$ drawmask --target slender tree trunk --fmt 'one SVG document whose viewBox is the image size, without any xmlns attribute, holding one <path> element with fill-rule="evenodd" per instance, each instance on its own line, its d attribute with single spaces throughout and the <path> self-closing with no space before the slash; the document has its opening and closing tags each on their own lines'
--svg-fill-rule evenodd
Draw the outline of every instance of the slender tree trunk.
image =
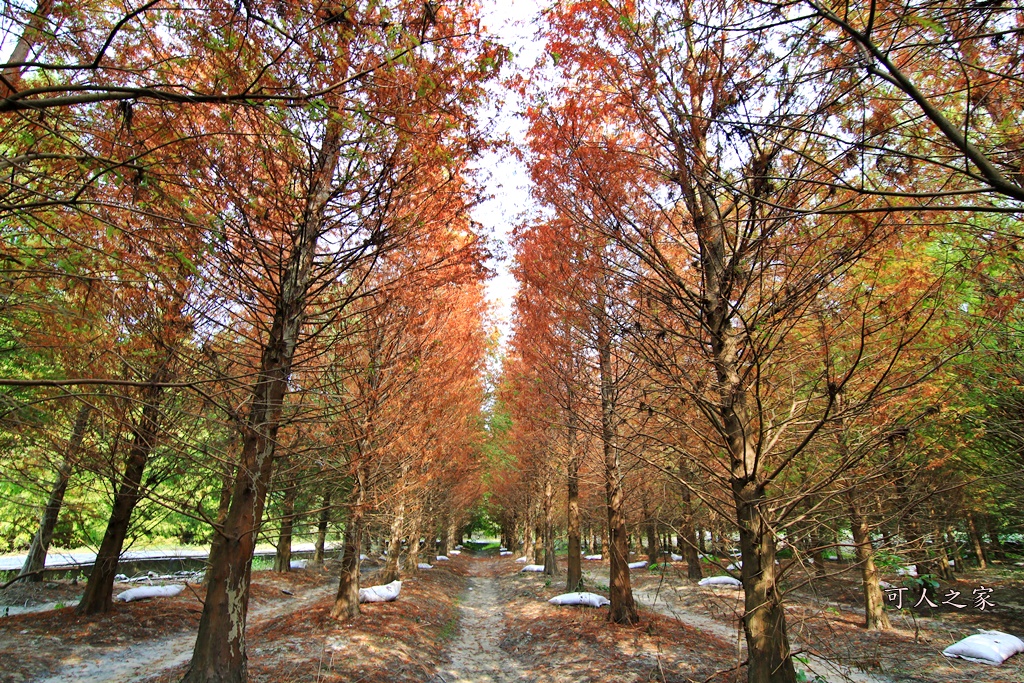
<svg viewBox="0 0 1024 683">
<path fill-rule="evenodd" d="M 291 568 L 291 551 L 294 521 L 294 506 L 297 493 L 297 485 L 293 483 L 286 487 L 282 503 L 282 513 L 281 524 L 275 557 L 274 572 L 289 572 Z"/>
<path fill-rule="evenodd" d="M 152 375 L 153 384 L 146 386 L 142 392 L 143 407 L 140 417 L 132 429 L 131 443 L 126 459 L 125 468 L 116 492 L 108 524 L 83 596 L 76 609 L 77 614 L 89 615 L 110 611 L 113 607 L 112 595 L 114 579 L 133 511 L 141 497 L 142 478 L 150 455 L 156 443 L 159 430 L 160 402 L 163 390 L 158 383 L 167 381 L 168 375 L 165 365 Z"/>
<path fill-rule="evenodd" d="M 317 537 L 316 537 L 313 561 L 314 565 L 322 566 L 324 564 L 325 556 L 326 539 L 330 521 L 331 501 L 332 494 L 329 488 L 324 494 L 322 499 L 321 508 L 318 517 Z"/>
<path fill-rule="evenodd" d="M 571 592 L 580 590 L 582 582 L 579 495 L 579 475 L 580 459 L 577 453 L 575 415 L 569 414 L 569 427 L 568 446 L 569 450 L 567 486 L 567 528 L 568 544 L 567 591 Z"/>
<path fill-rule="evenodd" d="M 332 118 L 326 127 L 323 144 L 317 155 L 310 179 L 306 205 L 280 285 L 268 336 L 263 351 L 246 422 L 241 455 L 234 482 L 230 509 L 220 532 L 224 541 L 211 549 L 208 589 L 190 666 L 181 683 L 244 683 L 247 679 L 247 660 L 245 636 L 252 559 L 271 474 L 277 434 L 281 423 L 282 410 L 303 317 L 316 248 L 327 203 L 333 192 L 334 173 L 340 156 L 342 126 L 339 119 Z"/>
<path fill-rule="evenodd" d="M 967 527 L 974 553 L 980 569 L 987 569 L 987 562 L 984 550 L 973 513 L 968 513 L 967 518 Z"/>
<path fill-rule="evenodd" d="M 651 565 L 658 564 L 661 552 L 656 523 L 653 519 L 648 519 L 645 524 L 645 528 L 647 540 L 647 545 L 648 563 Z"/>
<path fill-rule="evenodd" d="M 555 553 L 554 541 L 553 502 L 553 487 L 550 472 L 545 481 L 544 514 L 544 525 L 543 529 L 544 537 L 544 573 L 550 576 L 556 577 L 560 574 Z"/>
<path fill-rule="evenodd" d="M 884 601 L 879 582 L 879 574 L 874 560 L 875 552 L 870 537 L 870 528 L 866 517 L 851 491 L 848 495 L 848 506 L 857 561 L 861 568 L 862 586 L 865 603 L 865 629 L 870 630 L 886 631 L 892 627 L 884 608 Z"/>
<path fill-rule="evenodd" d="M 628 543 L 617 439 L 617 419 L 615 413 L 616 394 L 611 359 L 611 340 L 603 292 L 599 292 L 597 309 L 599 318 L 597 339 L 602 415 L 602 441 L 604 460 L 606 501 L 608 516 L 608 553 L 610 557 L 609 582 L 610 609 L 609 620 L 619 624 L 635 624 L 640 620 L 632 593 L 628 564 L 629 560 Z"/>
<path fill-rule="evenodd" d="M 360 611 L 358 597 L 359 587 L 360 549 L 362 545 L 365 492 L 365 476 L 361 461 L 356 466 L 356 479 L 354 483 L 353 498 L 348 519 L 346 523 L 341 572 L 335 601 L 330 614 L 333 619 L 344 621 L 358 615 Z"/>
<path fill-rule="evenodd" d="M 218 510 L 214 526 L 215 530 L 211 541 L 211 546 L 210 557 L 214 556 L 217 551 L 216 547 L 223 542 L 223 536 L 215 531 L 221 528 L 225 521 L 230 507 L 231 497 L 233 486 L 233 467 L 226 464 L 225 469 L 221 476 L 221 489 L 218 504 Z M 207 571 L 204 576 L 203 584 L 208 586 L 211 574 Z"/>
<path fill-rule="evenodd" d="M 698 582 L 703 578 L 703 574 L 698 555 L 698 533 L 702 537 L 702 532 L 695 528 L 691 493 L 689 487 L 681 484 L 680 491 L 682 514 L 682 519 L 680 524 L 679 541 L 680 550 L 687 564 L 687 577 L 690 581 Z M 680 470 L 683 475 L 689 477 L 691 476 L 688 465 L 684 459 L 680 463 Z"/>
<path fill-rule="evenodd" d="M 92 407 L 89 403 L 83 402 L 78 410 L 63 459 L 57 471 L 57 475 L 40 519 L 40 526 L 33 538 L 20 575 L 32 574 L 26 580 L 32 582 L 41 581 L 48 551 L 62 506 L 64 497 L 81 447 L 88 424 L 88 420 Z"/>
</svg>

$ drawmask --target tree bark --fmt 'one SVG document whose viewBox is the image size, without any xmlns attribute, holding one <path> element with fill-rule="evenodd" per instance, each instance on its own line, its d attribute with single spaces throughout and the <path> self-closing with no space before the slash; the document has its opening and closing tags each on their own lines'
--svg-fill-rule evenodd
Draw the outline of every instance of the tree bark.
<svg viewBox="0 0 1024 683">
<path fill-rule="evenodd" d="M 545 482 L 544 515 L 544 573 L 555 578 L 560 574 L 555 553 L 554 540 L 553 503 L 553 487 L 550 472 Z"/>
<path fill-rule="evenodd" d="M 247 660 L 245 636 L 252 559 L 271 475 L 277 435 L 304 312 L 316 248 L 327 203 L 333 192 L 334 173 L 340 159 L 342 123 L 333 117 L 327 124 L 322 145 L 316 157 L 310 180 L 305 208 L 280 285 L 268 337 L 262 352 L 259 371 L 253 390 L 243 438 L 242 452 L 236 473 L 229 512 L 219 533 L 223 536 L 223 542 L 211 549 L 208 589 L 190 667 L 181 683 L 244 683 L 247 679 Z"/>
<path fill-rule="evenodd" d="M 403 491 L 398 498 L 390 529 L 390 541 L 386 563 L 380 577 L 380 583 L 386 584 L 401 578 L 399 562 L 401 553 L 401 546 L 402 532 L 404 528 L 405 506 L 405 495 Z M 401 481 L 404 482 L 408 471 L 408 466 L 403 463 Z"/>
<path fill-rule="evenodd" d="M 980 569 L 987 569 L 987 560 L 973 513 L 968 513 L 967 518 L 967 526 L 972 545 L 972 547 Z"/>
<path fill-rule="evenodd" d="M 577 451 L 575 418 L 570 404 L 570 413 L 568 419 L 568 443 L 569 455 L 567 467 L 567 532 L 568 542 L 567 591 L 572 592 L 580 590 L 582 582 L 581 545 L 579 498 L 579 478 L 580 458 Z"/>
<path fill-rule="evenodd" d="M 0 80 L 0 97 L 8 97 L 17 91 L 17 87 L 24 67 L 16 65 L 26 61 L 30 52 L 39 38 L 43 27 L 47 21 L 53 4 L 53 0 L 39 0 L 33 12 L 6 62 L 13 65 L 3 69 L 2 76 Z"/>
<path fill-rule="evenodd" d="M 359 586 L 360 550 L 362 546 L 365 493 L 365 477 L 361 461 L 356 466 L 356 479 L 353 486 L 353 498 L 348 519 L 346 523 L 341 572 L 336 597 L 329 616 L 334 619 L 343 621 L 357 616 L 360 611 L 358 598 Z"/>
<path fill-rule="evenodd" d="M 293 483 L 286 486 L 282 503 L 282 509 L 281 524 L 275 557 L 274 572 L 289 572 L 291 568 L 291 551 L 294 521 L 294 507 L 297 490 L 297 485 Z"/>
<path fill-rule="evenodd" d="M 867 519 L 851 491 L 848 495 L 848 506 L 857 561 L 861 568 L 862 586 L 865 603 L 865 629 L 870 630 L 886 631 L 891 629 L 891 624 L 884 608 L 884 601 L 879 582 L 879 574 L 874 561 L 875 552 L 870 537 L 870 529 Z"/>
<path fill-rule="evenodd" d="M 648 564 L 653 565 L 659 562 L 661 552 L 659 538 L 658 538 L 656 521 L 649 519 L 645 523 L 645 529 L 647 541 Z"/>
<path fill-rule="evenodd" d="M 680 524 L 679 539 L 680 550 L 687 564 L 687 577 L 690 581 L 698 582 L 703 578 L 703 574 L 698 553 L 698 542 L 697 535 L 700 531 L 695 528 L 691 493 L 689 487 L 684 484 L 679 487 L 682 511 L 682 519 Z M 680 471 L 682 476 L 691 476 L 685 458 L 681 458 Z"/>
<path fill-rule="evenodd" d="M 611 340 L 604 293 L 599 289 L 597 306 L 598 320 L 597 344 L 599 359 L 599 378 L 601 390 L 602 425 L 602 441 L 604 460 L 605 488 L 608 519 L 608 553 L 610 557 L 609 582 L 610 611 L 608 620 L 620 624 L 635 624 L 640 620 L 632 593 L 628 563 L 629 559 L 627 533 L 617 439 L 617 425 L 615 411 L 615 385 L 611 360 Z"/>
<path fill-rule="evenodd" d="M 153 383 L 142 390 L 143 409 L 131 432 L 131 444 L 126 458 L 124 471 L 117 489 L 107 527 L 83 596 L 76 609 L 77 614 L 88 615 L 107 612 L 113 608 L 112 596 L 114 579 L 133 511 L 141 497 L 142 478 L 150 455 L 156 444 L 159 429 L 160 405 L 163 389 L 159 384 L 168 380 L 168 374 L 165 364 L 152 375 Z"/>
<path fill-rule="evenodd" d="M 317 535 L 315 543 L 313 562 L 314 565 L 323 566 L 325 559 L 326 539 L 330 520 L 331 502 L 332 493 L 329 488 L 323 496 L 318 519 Z"/>
<path fill-rule="evenodd" d="M 48 551 L 63 503 L 64 497 L 85 435 L 92 406 L 84 401 L 77 413 L 63 459 L 57 471 L 57 475 L 40 519 L 40 526 L 33 538 L 24 564 L 19 576 L 29 575 L 25 580 L 31 582 L 41 581 Z"/>
</svg>

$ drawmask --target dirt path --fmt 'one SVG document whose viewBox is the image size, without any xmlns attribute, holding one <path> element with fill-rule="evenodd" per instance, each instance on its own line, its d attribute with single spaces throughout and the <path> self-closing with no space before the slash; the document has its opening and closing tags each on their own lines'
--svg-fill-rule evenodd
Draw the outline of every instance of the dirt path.
<svg viewBox="0 0 1024 683">
<path fill-rule="evenodd" d="M 739 626 L 732 628 L 710 617 L 696 613 L 678 605 L 673 598 L 673 588 L 664 587 L 660 590 L 634 590 L 634 597 L 638 602 L 652 610 L 708 632 L 736 645 L 738 652 L 745 652 L 746 646 L 742 630 Z M 889 679 L 873 674 L 869 674 L 805 652 L 798 656 L 808 661 L 799 663 L 796 667 L 806 669 L 811 677 L 818 675 L 828 680 L 836 679 L 858 683 L 888 683 Z M 794 641 L 793 646 L 798 649 L 800 644 Z"/>
<path fill-rule="evenodd" d="M 196 633 L 186 633 L 154 640 L 148 640 L 121 648 L 83 646 L 78 647 L 73 658 L 66 659 L 62 668 L 53 676 L 37 679 L 38 683 L 63 683 L 74 680 L 78 683 L 129 683 L 151 677 L 156 673 L 183 664 L 190 659 L 195 643 Z M 324 590 L 311 587 L 300 593 L 296 591 L 295 599 L 271 606 L 254 607 L 250 615 L 249 625 L 295 612 L 322 598 Z"/>
<path fill-rule="evenodd" d="M 435 678 L 445 683 L 510 683 L 523 680 L 520 670 L 499 646 L 504 621 L 497 584 L 490 561 L 475 558 L 469 567 L 470 575 L 467 589 L 461 596 L 459 604 L 460 617 L 458 637 L 452 642 L 448 654 L 451 661 Z"/>
</svg>

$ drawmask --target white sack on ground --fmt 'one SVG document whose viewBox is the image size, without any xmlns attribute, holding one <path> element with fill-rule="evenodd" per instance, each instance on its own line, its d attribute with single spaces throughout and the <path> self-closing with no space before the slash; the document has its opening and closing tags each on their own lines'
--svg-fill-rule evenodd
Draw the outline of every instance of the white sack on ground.
<svg viewBox="0 0 1024 683">
<path fill-rule="evenodd" d="M 581 605 L 593 607 L 601 607 L 610 604 L 610 601 L 602 596 L 589 592 L 573 592 L 564 594 L 551 598 L 548 602 L 555 605 Z"/>
<path fill-rule="evenodd" d="M 503 551 L 499 551 L 499 555 L 502 556 L 509 556 L 513 554 L 513 552 L 512 551 L 502 550 Z"/>
<path fill-rule="evenodd" d="M 365 561 L 369 560 L 369 557 L 365 554 L 360 554 L 359 558 L 361 561 Z"/>
<path fill-rule="evenodd" d="M 422 570 L 431 569 L 433 568 L 433 566 L 427 563 L 417 563 L 417 568 Z"/>
<path fill-rule="evenodd" d="M 524 572 L 544 572 L 544 565 L 534 564 L 528 564 L 519 571 Z"/>
<path fill-rule="evenodd" d="M 683 557 L 680 555 L 671 552 L 670 557 L 671 561 L 675 562 L 682 561 Z"/>
<path fill-rule="evenodd" d="M 741 562 L 729 564 L 726 569 L 729 571 L 736 571 L 742 568 L 742 560 Z"/>
<path fill-rule="evenodd" d="M 290 560 L 290 569 L 303 569 L 307 568 L 308 560 L 304 559 L 298 560 Z"/>
<path fill-rule="evenodd" d="M 602 555 L 600 554 L 596 554 L 592 555 L 587 555 L 582 558 L 585 560 L 597 561 L 602 560 Z"/>
<path fill-rule="evenodd" d="M 702 579 L 698 582 L 699 586 L 711 586 L 722 585 L 736 587 L 742 587 L 742 583 L 733 577 L 727 576 L 715 576 Z"/>
<path fill-rule="evenodd" d="M 448 557 L 444 555 L 439 555 L 434 559 L 437 561 L 449 561 Z"/>
<path fill-rule="evenodd" d="M 157 586 L 148 586 L 135 588 L 124 591 L 116 596 L 115 600 L 126 602 L 157 597 L 172 597 L 180 594 L 185 588 L 184 584 L 177 585 Z"/>
<path fill-rule="evenodd" d="M 529 563 L 530 558 L 528 556 L 524 556 L 519 558 L 518 558 L 514 561 L 517 563 Z"/>
<path fill-rule="evenodd" d="M 456 555 L 456 556 L 461 554 L 461 551 L 456 549 L 454 549 L 449 551 L 449 555 Z"/>
<path fill-rule="evenodd" d="M 628 566 L 629 569 L 641 569 L 647 567 L 648 564 L 647 561 L 639 561 L 637 562 L 629 563 Z"/>
<path fill-rule="evenodd" d="M 1024 651 L 1024 641 L 1012 635 L 997 631 L 985 631 L 979 634 L 972 635 L 946 648 L 943 653 L 946 657 L 955 658 L 960 658 L 979 663 L 998 665 L 1013 655 Z"/>
<path fill-rule="evenodd" d="M 383 602 L 394 601 L 399 595 L 402 583 L 399 579 L 388 584 L 359 589 L 359 603 Z"/>
</svg>

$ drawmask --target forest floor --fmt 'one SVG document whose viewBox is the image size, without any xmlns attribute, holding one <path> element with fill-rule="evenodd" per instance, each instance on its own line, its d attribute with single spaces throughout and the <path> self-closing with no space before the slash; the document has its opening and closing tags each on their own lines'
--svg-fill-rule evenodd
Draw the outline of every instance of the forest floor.
<svg viewBox="0 0 1024 683">
<path fill-rule="evenodd" d="M 254 572 L 247 636 L 250 680 L 264 682 L 299 680 L 329 683 L 354 682 L 504 683 L 522 680 L 555 683 L 641 681 L 720 683 L 745 680 L 745 648 L 738 620 L 742 605 L 740 590 L 694 586 L 685 580 L 685 564 L 631 572 L 635 596 L 641 607 L 641 622 L 633 627 L 609 626 L 604 609 L 552 606 L 546 600 L 564 591 L 565 578 L 523 573 L 511 557 L 474 557 L 467 553 L 405 579 L 397 602 L 363 605 L 360 617 L 342 624 L 328 618 L 337 578 L 331 567 L 279 573 Z M 868 683 L 1024 683 L 1024 654 L 995 667 L 944 658 L 942 648 L 982 628 L 1024 635 L 1024 581 L 1003 570 L 967 573 L 938 591 L 941 597 L 951 588 L 961 592 L 969 606 L 892 610 L 894 630 L 872 634 L 860 628 L 859 593 L 853 573 L 841 568 L 788 594 L 787 618 L 803 679 Z M 41 609 L 0 618 L 0 682 L 55 681 L 165 683 L 179 680 L 186 669 L 202 607 L 203 588 L 191 585 L 181 596 L 116 605 L 111 615 L 77 617 L 73 611 L 83 587 L 62 581 L 31 584 L 17 583 L 0 593 L 0 608 Z M 607 595 L 607 562 L 584 562 L 586 589 Z M 992 607 L 980 611 L 971 605 L 972 591 L 981 585 L 991 589 Z M 375 584 L 373 566 L 363 576 L 365 585 Z"/>
</svg>

